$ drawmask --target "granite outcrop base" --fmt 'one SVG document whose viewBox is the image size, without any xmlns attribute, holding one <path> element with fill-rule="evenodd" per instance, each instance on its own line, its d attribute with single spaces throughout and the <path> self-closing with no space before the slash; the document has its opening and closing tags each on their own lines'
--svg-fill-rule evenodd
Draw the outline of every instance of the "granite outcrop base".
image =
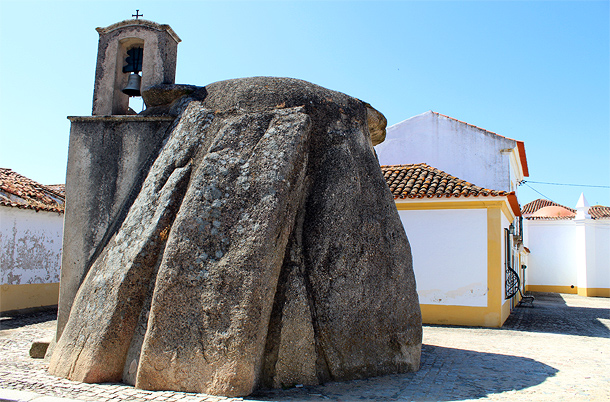
<svg viewBox="0 0 610 402">
<path fill-rule="evenodd" d="M 50 373 L 82 382 L 122 381 L 149 390 L 174 390 L 243 397 L 259 387 L 283 387 L 360 378 L 418 370 L 421 346 L 421 319 L 408 241 L 373 151 L 373 142 L 383 141 L 385 118 L 369 105 L 357 99 L 302 81 L 291 79 L 259 77 L 218 82 L 204 87 L 179 88 L 165 97 L 162 87 L 154 89 L 155 111 L 178 111 L 176 121 L 127 213 L 92 264 L 77 293 L 67 323 L 50 356 Z"/>
</svg>

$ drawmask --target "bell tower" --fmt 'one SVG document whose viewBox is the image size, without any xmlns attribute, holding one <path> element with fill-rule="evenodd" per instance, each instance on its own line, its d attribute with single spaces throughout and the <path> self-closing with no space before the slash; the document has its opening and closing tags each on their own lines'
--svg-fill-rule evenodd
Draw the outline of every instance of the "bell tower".
<svg viewBox="0 0 610 402">
<path fill-rule="evenodd" d="M 56 337 L 59 338 L 68 319 L 75 295 L 98 253 L 98 248 L 109 240 L 120 226 L 125 215 L 125 206 L 131 204 L 149 169 L 169 132 L 175 117 L 167 115 L 138 115 L 129 111 L 129 97 L 138 95 L 149 87 L 159 84 L 175 84 L 177 46 L 180 40 L 170 26 L 139 19 L 141 15 L 136 11 L 135 19 L 122 21 L 105 28 L 97 28 L 99 39 L 94 89 L 92 116 L 68 116 L 71 123 L 66 178 L 66 199 L 69 206 L 64 215 L 65 226 L 63 244 L 57 330 Z"/>
<path fill-rule="evenodd" d="M 139 19 L 140 15 L 137 11 L 134 19 L 116 23 L 105 28 L 95 28 L 100 36 L 99 40 L 95 78 L 92 115 L 124 115 L 129 114 L 129 96 L 138 96 L 140 90 L 158 84 L 175 84 L 177 45 L 181 40 L 169 25 Z"/>
</svg>

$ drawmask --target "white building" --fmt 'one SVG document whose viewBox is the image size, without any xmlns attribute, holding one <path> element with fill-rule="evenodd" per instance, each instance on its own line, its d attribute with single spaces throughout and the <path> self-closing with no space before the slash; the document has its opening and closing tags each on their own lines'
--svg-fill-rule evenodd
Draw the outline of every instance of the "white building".
<svg viewBox="0 0 610 402">
<path fill-rule="evenodd" d="M 516 194 L 517 183 L 529 175 L 523 143 L 441 114 L 429 111 L 387 128 L 386 141 L 375 147 L 386 180 L 395 198 L 398 211 L 411 245 L 414 269 L 424 323 L 467 325 L 498 327 L 502 325 L 519 299 L 519 290 L 524 291 L 522 280 L 527 250 L 523 247 L 519 205 Z"/>
<path fill-rule="evenodd" d="M 63 225 L 64 197 L 58 186 L 44 186 L 16 173 L 9 169 L 0 168 L 0 312 L 36 307 L 57 305 L 58 301 Z"/>
<path fill-rule="evenodd" d="M 510 233 L 511 225 L 520 213 L 514 192 L 491 190 L 479 187 L 425 164 L 402 165 L 382 166 L 384 176 L 395 198 L 397 209 L 410 243 L 423 322 L 429 324 L 446 324 L 500 327 L 516 303 L 517 282 L 507 287 L 507 279 L 513 278 L 515 272 L 520 274 L 521 259 L 519 243 L 515 241 L 519 236 Z"/>
<path fill-rule="evenodd" d="M 523 142 L 504 137 L 495 133 L 444 115 L 429 111 L 403 121 L 388 128 L 385 141 L 375 147 L 381 165 L 390 165 L 410 163 L 425 163 L 482 187 L 491 189 L 516 192 L 518 183 L 529 175 Z"/>
<path fill-rule="evenodd" d="M 610 207 L 598 206 L 589 206 L 583 194 L 574 209 L 543 200 L 537 200 L 525 205 L 523 211 L 526 217 L 524 222 L 525 242 L 531 250 L 526 271 L 526 290 L 578 294 L 584 296 L 597 296 L 610 297 Z"/>
</svg>

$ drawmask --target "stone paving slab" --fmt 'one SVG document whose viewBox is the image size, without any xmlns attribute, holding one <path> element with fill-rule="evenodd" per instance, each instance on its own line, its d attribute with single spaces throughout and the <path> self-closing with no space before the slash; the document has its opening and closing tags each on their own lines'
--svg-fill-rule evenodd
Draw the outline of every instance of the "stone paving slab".
<svg viewBox="0 0 610 402">
<path fill-rule="evenodd" d="M 425 326 L 421 368 L 419 372 L 338 383 L 329 383 L 321 386 L 261 391 L 247 398 L 227 398 L 198 394 L 166 391 L 158 392 L 139 390 L 123 384 L 82 384 L 51 376 L 46 371 L 44 360 L 29 358 L 28 351 L 32 341 L 52 334 L 55 326 L 55 316 L 51 313 L 39 313 L 22 316 L 0 318 L 0 400 L 48 402 L 72 400 L 113 402 L 126 401 L 142 402 L 153 401 L 206 402 L 229 401 L 514 401 L 610 401 L 610 299 L 541 293 L 535 293 L 534 307 L 516 307 L 502 329 L 438 326 Z M 23 393 L 22 399 L 17 399 L 15 392 Z"/>
</svg>

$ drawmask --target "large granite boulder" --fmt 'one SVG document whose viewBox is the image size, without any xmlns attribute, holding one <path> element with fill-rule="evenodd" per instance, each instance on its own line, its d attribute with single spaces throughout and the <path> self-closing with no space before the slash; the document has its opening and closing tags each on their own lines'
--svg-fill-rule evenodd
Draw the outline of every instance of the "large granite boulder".
<svg viewBox="0 0 610 402">
<path fill-rule="evenodd" d="M 173 88 L 154 88 L 155 109 L 161 113 L 180 110 L 174 127 L 119 228 L 92 265 L 75 298 L 68 321 L 50 359 L 50 373 L 74 380 L 88 382 L 122 381 L 149 390 L 165 389 L 233 396 L 249 395 L 256 387 L 282 387 L 352 379 L 418 370 L 421 346 L 421 319 L 408 241 L 373 151 L 373 142 L 383 140 L 384 117 L 367 104 L 349 96 L 295 79 L 260 77 L 219 82 L 200 88 L 180 88 L 165 96 L 162 92 Z"/>
</svg>

